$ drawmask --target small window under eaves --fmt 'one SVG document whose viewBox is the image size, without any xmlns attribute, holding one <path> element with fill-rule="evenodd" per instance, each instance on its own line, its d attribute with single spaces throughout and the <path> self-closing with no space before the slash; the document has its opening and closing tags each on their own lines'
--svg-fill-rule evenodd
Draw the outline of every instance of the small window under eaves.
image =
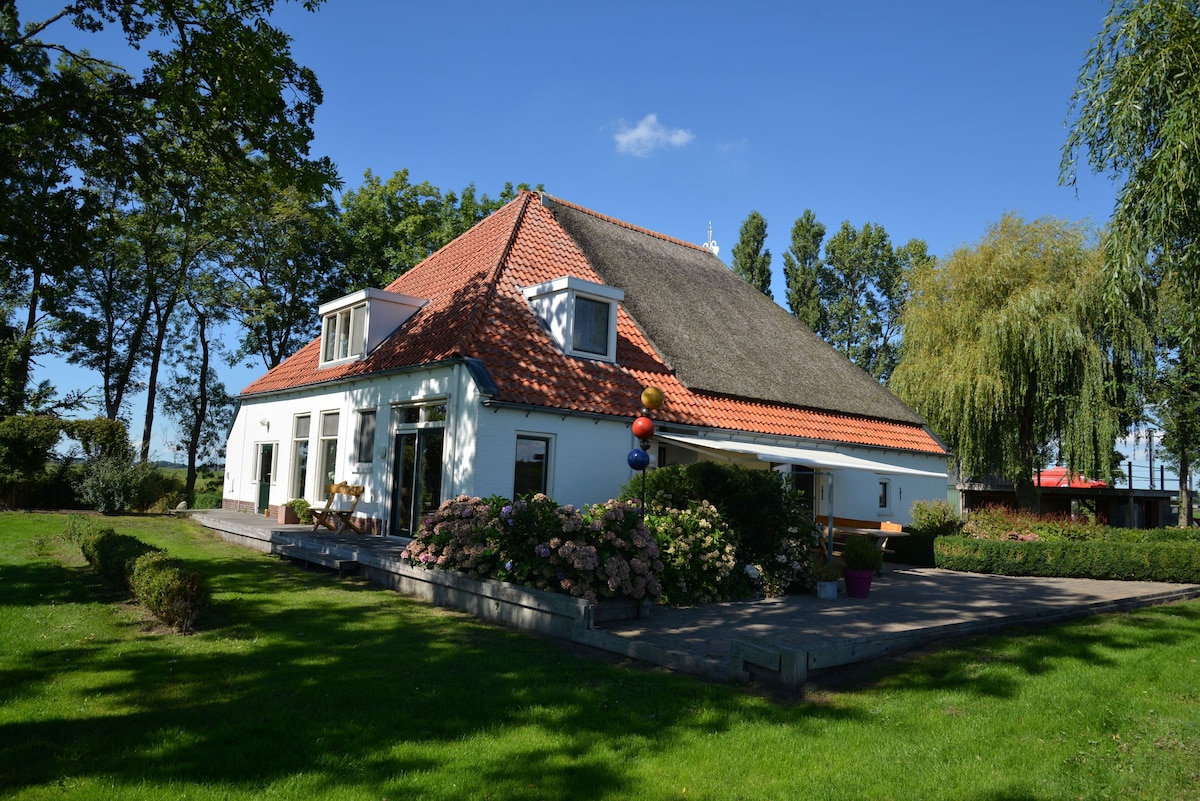
<svg viewBox="0 0 1200 801">
<path fill-rule="evenodd" d="M 616 362 L 616 324 L 618 303 L 624 299 L 624 290 L 569 276 L 523 288 L 522 291 L 531 308 L 565 355 L 609 362 Z"/>
</svg>

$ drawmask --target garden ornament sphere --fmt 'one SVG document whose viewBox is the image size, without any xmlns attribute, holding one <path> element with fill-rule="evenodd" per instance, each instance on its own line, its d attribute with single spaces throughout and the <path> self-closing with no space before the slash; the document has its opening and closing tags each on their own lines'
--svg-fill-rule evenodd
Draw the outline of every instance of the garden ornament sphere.
<svg viewBox="0 0 1200 801">
<path fill-rule="evenodd" d="M 650 461 L 650 457 L 648 453 L 640 448 L 635 448 L 628 453 L 627 462 L 632 470 L 639 471 L 645 470 L 648 466 Z"/>
<path fill-rule="evenodd" d="M 654 434 L 654 423 L 649 417 L 643 416 L 639 416 L 632 424 L 632 432 L 638 440 L 649 440 Z"/>
<path fill-rule="evenodd" d="M 651 411 L 659 409 L 665 401 L 665 397 L 662 391 L 658 387 L 650 386 L 644 389 L 641 395 L 641 402 L 644 408 Z"/>
</svg>

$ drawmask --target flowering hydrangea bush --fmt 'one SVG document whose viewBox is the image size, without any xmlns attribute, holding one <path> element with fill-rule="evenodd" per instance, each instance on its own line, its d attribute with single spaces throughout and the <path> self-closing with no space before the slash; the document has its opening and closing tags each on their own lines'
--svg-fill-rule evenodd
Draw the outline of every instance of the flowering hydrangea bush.
<svg viewBox="0 0 1200 801">
<path fill-rule="evenodd" d="M 714 507 L 703 501 L 680 510 L 660 502 L 652 503 L 647 510 L 647 525 L 660 544 L 663 567 L 662 581 L 664 601 L 674 605 L 691 605 L 730 599 L 735 593 L 731 578 L 737 563 L 734 545 L 730 539 L 728 527 Z"/>
<path fill-rule="evenodd" d="M 755 566 L 759 573 L 759 581 L 763 593 L 768 596 L 782 596 L 789 592 L 808 591 L 814 587 L 816 582 L 815 568 L 809 555 L 809 551 L 811 543 L 798 537 L 799 532 L 795 529 L 788 529 L 791 536 L 780 540 L 776 553 Z"/>
<path fill-rule="evenodd" d="M 595 601 L 604 597 L 656 598 L 663 593 L 659 577 L 663 569 L 657 542 L 643 524 L 637 505 L 614 500 L 578 510 L 570 506 L 560 506 L 542 493 L 528 499 L 509 502 L 496 498 L 485 500 L 463 496 L 447 501 L 424 521 L 404 554 L 414 566 L 460 570 L 478 578 L 495 578 Z"/>
</svg>

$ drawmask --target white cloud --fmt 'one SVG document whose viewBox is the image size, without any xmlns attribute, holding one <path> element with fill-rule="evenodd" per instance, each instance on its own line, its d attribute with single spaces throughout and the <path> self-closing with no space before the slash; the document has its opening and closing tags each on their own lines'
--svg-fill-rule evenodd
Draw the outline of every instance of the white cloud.
<svg viewBox="0 0 1200 801">
<path fill-rule="evenodd" d="M 654 150 L 665 147 L 682 147 L 694 140 L 694 135 L 686 129 L 668 129 L 659 122 L 655 113 L 647 115 L 632 128 L 622 121 L 615 137 L 618 152 L 646 158 Z"/>
</svg>

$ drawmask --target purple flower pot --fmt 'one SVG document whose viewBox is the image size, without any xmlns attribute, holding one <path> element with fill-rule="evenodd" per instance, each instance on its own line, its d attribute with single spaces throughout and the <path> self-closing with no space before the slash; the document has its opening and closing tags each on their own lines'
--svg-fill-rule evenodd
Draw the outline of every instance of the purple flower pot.
<svg viewBox="0 0 1200 801">
<path fill-rule="evenodd" d="M 867 598 L 874 575 L 874 570 L 847 569 L 843 570 L 847 596 L 853 598 Z"/>
</svg>

